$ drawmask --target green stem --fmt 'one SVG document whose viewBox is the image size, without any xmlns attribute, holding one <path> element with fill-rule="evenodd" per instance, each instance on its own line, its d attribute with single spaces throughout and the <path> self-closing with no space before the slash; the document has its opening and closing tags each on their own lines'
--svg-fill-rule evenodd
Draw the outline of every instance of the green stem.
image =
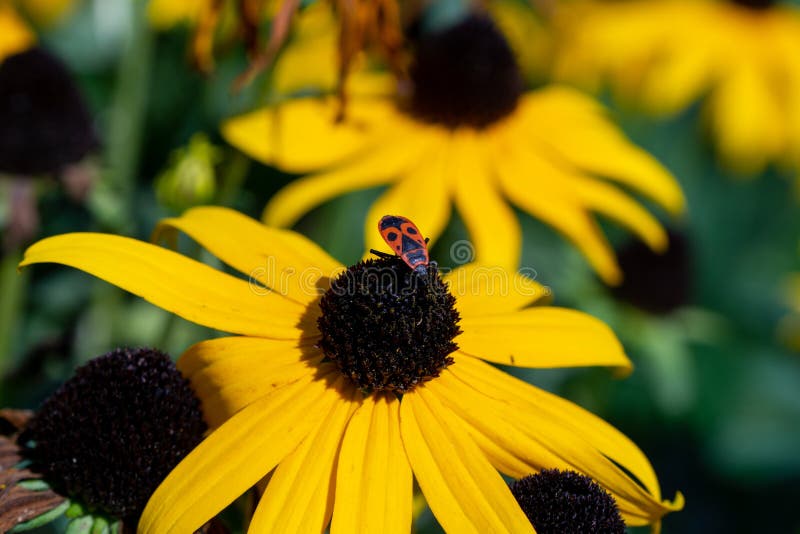
<svg viewBox="0 0 800 534">
<path fill-rule="evenodd" d="M 115 233 L 130 235 L 136 232 L 135 204 L 136 181 L 148 101 L 151 65 L 153 57 L 153 36 L 146 19 L 147 2 L 132 2 L 129 38 L 121 57 L 117 73 L 108 128 L 105 169 L 101 182 L 92 191 L 91 204 L 97 220 L 107 229 Z M 124 304 L 123 291 L 97 280 L 94 288 L 88 320 L 92 327 L 83 344 L 79 343 L 76 355 L 82 361 L 110 350 L 118 337 L 115 332 L 113 318 L 118 316 Z"/>
<path fill-rule="evenodd" d="M 147 2 L 133 2 L 130 37 L 120 60 L 114 92 L 107 139 L 107 169 L 100 184 L 95 189 L 92 200 L 96 213 L 103 223 L 116 232 L 131 233 L 135 227 L 133 216 L 137 171 L 147 107 L 151 65 L 153 53 L 153 35 L 147 25 L 145 10 Z"/>
<path fill-rule="evenodd" d="M 246 178 L 250 165 L 250 160 L 243 153 L 235 152 L 228 161 L 222 174 L 220 186 L 217 198 L 217 204 L 225 206 L 230 206 L 234 203 L 243 183 Z"/>
<path fill-rule="evenodd" d="M 25 289 L 28 283 L 29 275 L 28 271 L 17 272 L 17 266 L 22 257 L 21 251 L 17 250 L 8 251 L 0 263 L 0 309 L 0 380 L 13 365 L 13 340 L 17 331 L 17 320 L 21 315 L 21 311 L 24 304 Z"/>
</svg>

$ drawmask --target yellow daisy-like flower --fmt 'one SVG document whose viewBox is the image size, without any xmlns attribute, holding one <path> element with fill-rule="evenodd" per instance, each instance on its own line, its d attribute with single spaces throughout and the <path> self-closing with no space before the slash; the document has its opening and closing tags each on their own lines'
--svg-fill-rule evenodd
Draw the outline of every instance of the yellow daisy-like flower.
<svg viewBox="0 0 800 534">
<path fill-rule="evenodd" d="M 654 249 L 662 250 L 668 245 L 663 227 L 648 211 L 611 182 L 635 189 L 673 213 L 680 213 L 685 204 L 679 187 L 671 175 L 651 156 L 631 144 L 607 119 L 601 106 L 576 91 L 561 86 L 523 93 L 520 74 L 506 41 L 487 17 L 470 16 L 454 27 L 420 40 L 410 72 L 414 88 L 407 99 L 395 92 L 386 93 L 386 77 L 351 79 L 345 119 L 336 121 L 340 108 L 335 98 L 302 98 L 229 120 L 221 130 L 229 142 L 256 159 L 291 173 L 315 173 L 296 181 L 275 195 L 265 209 L 264 219 L 269 225 L 288 227 L 314 207 L 347 191 L 390 184 L 391 188 L 371 207 L 365 232 L 367 248 L 381 245 L 372 225 L 384 213 L 404 213 L 424 227 L 433 241 L 443 232 L 455 203 L 475 246 L 478 262 L 517 269 L 522 241 L 518 220 L 507 200 L 563 233 L 578 246 L 601 276 L 609 283 L 619 282 L 620 274 L 613 252 L 591 213 L 597 211 L 635 232 Z"/>
<path fill-rule="evenodd" d="M 614 366 L 626 369 L 631 366 L 613 333 L 601 322 L 578 311 L 534 305 L 547 291 L 527 278 L 472 266 L 457 269 L 442 282 L 433 263 L 424 279 L 394 256 L 359 264 L 346 270 L 312 242 L 291 231 L 270 228 L 229 209 L 204 206 L 159 224 L 157 238 L 184 232 L 233 269 L 250 278 L 248 282 L 155 245 L 123 237 L 91 233 L 62 235 L 43 240 L 28 249 L 21 266 L 50 261 L 76 267 L 110 282 L 188 320 L 240 336 L 203 341 L 188 349 L 177 363 L 201 399 L 212 433 L 178 465 L 151 497 L 138 528 L 141 533 L 192 532 L 271 472 L 249 532 L 321 532 L 330 524 L 331 532 L 410 532 L 412 517 L 412 476 L 416 479 L 435 516 L 448 532 L 533 532 L 499 472 L 518 478 L 550 466 L 587 473 L 613 494 L 628 525 L 657 524 L 665 513 L 683 507 L 680 493 L 673 503 L 662 501 L 658 481 L 649 461 L 631 441 L 602 420 L 567 401 L 507 375 L 484 361 L 528 367 Z"/>
<path fill-rule="evenodd" d="M 574 9 L 566 8 L 559 18 L 562 37 L 556 61 L 556 77 L 595 86 L 607 78 L 623 99 L 636 102 L 656 114 L 669 115 L 680 111 L 707 94 L 706 111 L 721 157 L 730 167 L 746 173 L 760 173 L 769 162 L 787 162 L 800 166 L 800 9 L 768 0 L 648 0 L 627 2 L 603 2 L 580 4 Z"/>
</svg>

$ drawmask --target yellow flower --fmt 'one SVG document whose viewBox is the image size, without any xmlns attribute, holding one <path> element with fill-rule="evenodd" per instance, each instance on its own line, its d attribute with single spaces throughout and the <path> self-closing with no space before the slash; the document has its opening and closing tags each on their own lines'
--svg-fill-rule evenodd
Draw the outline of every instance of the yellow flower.
<svg viewBox="0 0 800 534">
<path fill-rule="evenodd" d="M 196 25 L 200 20 L 202 14 L 206 11 L 211 9 L 214 4 L 214 0 L 196 0 L 192 1 L 182 0 L 150 0 L 147 7 L 147 13 L 150 24 L 157 29 L 162 30 L 166 30 L 181 24 L 188 24 L 192 26 Z"/>
<path fill-rule="evenodd" d="M 37 24 L 47 27 L 53 26 L 67 18 L 75 7 L 76 0 L 16 0 L 17 5 L 21 8 L 23 12 L 33 20 Z"/>
<path fill-rule="evenodd" d="M 602 420 L 567 401 L 517 380 L 484 361 L 528 367 L 631 366 L 613 333 L 601 321 L 572 310 L 533 305 L 547 292 L 538 284 L 522 276 L 474 266 L 463 267 L 446 276 L 450 287 L 444 288 L 433 264 L 423 282 L 396 257 L 357 265 L 346 270 L 317 246 L 292 231 L 273 229 L 226 208 L 203 207 L 161 222 L 155 237 L 169 237 L 183 231 L 250 282 L 157 246 L 118 236 L 86 233 L 61 235 L 40 241 L 27 251 L 21 266 L 50 261 L 76 267 L 110 282 L 192 322 L 239 335 L 200 342 L 187 350 L 177 363 L 201 399 L 212 433 L 175 468 L 153 495 L 138 526 L 141 533 L 192 532 L 271 472 L 249 532 L 321 532 L 330 523 L 331 532 L 410 532 L 413 475 L 437 518 L 448 532 L 533 532 L 499 472 L 517 478 L 550 466 L 586 473 L 613 494 L 628 525 L 656 524 L 665 513 L 683 506 L 680 493 L 674 503 L 662 502 L 658 481 L 647 458 L 631 441 Z M 386 268 L 394 274 L 380 292 L 340 291 L 349 278 L 380 264 L 380 275 L 363 280 L 383 280 Z M 371 372 L 358 374 L 347 360 L 365 347 L 381 347 L 380 354 L 354 362 Z M 441 356 L 438 369 L 417 376 L 407 371 Z M 375 305 L 354 313 L 358 299 L 374 299 Z M 340 341 L 355 343 L 340 352 Z M 359 327 L 376 318 L 366 331 Z M 434 345 L 448 350 L 434 354 Z M 406 370 L 389 370 L 395 363 Z"/>
<path fill-rule="evenodd" d="M 445 229 L 454 203 L 465 223 L 480 262 L 517 269 L 522 241 L 518 220 L 507 200 L 563 233 L 579 247 L 599 274 L 609 283 L 617 283 L 621 276 L 613 253 L 591 212 L 609 217 L 634 232 L 657 251 L 668 246 L 665 233 L 658 220 L 611 181 L 638 191 L 675 214 L 684 207 L 682 192 L 672 176 L 650 155 L 632 145 L 607 119 L 601 106 L 574 90 L 559 86 L 523 93 L 521 78 L 507 43 L 488 19 L 472 15 L 448 30 L 421 40 L 411 72 L 414 89 L 409 98 L 386 88 L 386 78 L 364 75 L 350 80 L 345 120 L 335 121 L 340 109 L 337 99 L 302 98 L 226 121 L 221 130 L 228 141 L 254 158 L 293 173 L 315 173 L 294 182 L 274 196 L 264 211 L 264 220 L 271 225 L 289 227 L 315 206 L 349 191 L 383 185 L 392 187 L 371 207 L 365 233 L 367 248 L 381 245 L 371 223 L 386 213 L 403 213 L 419 223 L 434 241 Z"/>
<path fill-rule="evenodd" d="M 0 0 L 0 63 L 7 57 L 26 50 L 35 44 L 36 40 L 36 36 L 15 10 L 11 3 L 4 0 Z"/>
<path fill-rule="evenodd" d="M 622 98 L 636 102 L 653 113 L 665 115 L 677 113 L 707 94 L 705 109 L 721 157 L 727 165 L 744 173 L 758 173 L 770 162 L 788 162 L 800 167 L 800 9 L 766 0 L 715 1 L 709 0 L 648 0 L 644 1 L 589 3 L 564 11 L 558 19 L 563 32 L 556 63 L 556 77 L 595 86 L 607 78 Z"/>
</svg>

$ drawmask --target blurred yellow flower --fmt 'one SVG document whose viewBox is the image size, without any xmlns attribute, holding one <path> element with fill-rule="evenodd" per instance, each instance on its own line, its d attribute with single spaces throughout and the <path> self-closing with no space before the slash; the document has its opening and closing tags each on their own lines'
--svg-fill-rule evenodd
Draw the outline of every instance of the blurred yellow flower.
<svg viewBox="0 0 800 534">
<path fill-rule="evenodd" d="M 556 22 L 561 32 L 554 77 L 596 87 L 607 79 L 621 99 L 632 101 L 657 114 L 668 115 L 681 111 L 701 97 L 706 96 L 705 111 L 721 157 L 727 166 L 744 173 L 759 173 L 772 161 L 800 166 L 800 9 L 766 0 L 717 1 L 712 0 L 648 0 L 621 2 L 587 2 L 563 8 Z"/>
<path fill-rule="evenodd" d="M 151 25 L 155 28 L 161 30 L 166 30 L 181 24 L 186 24 L 193 25 L 197 24 L 203 12 L 211 9 L 216 0 L 150 0 L 147 9 L 147 14 Z"/>
<path fill-rule="evenodd" d="M 412 521 L 412 475 L 438 520 L 447 532 L 533 532 L 500 473 L 519 478 L 547 467 L 574 470 L 589 475 L 613 495 L 628 525 L 658 524 L 664 514 L 683 507 L 680 493 L 674 502 L 662 501 L 657 477 L 645 455 L 622 433 L 576 405 L 516 379 L 483 361 L 538 368 L 602 365 L 630 369 L 630 363 L 613 333 L 601 322 L 581 312 L 535 304 L 548 292 L 522 275 L 470 265 L 455 270 L 442 280 L 432 264 L 426 284 L 415 283 L 417 275 L 396 257 L 358 264 L 346 270 L 317 246 L 294 232 L 270 228 L 227 208 L 202 207 L 161 223 L 154 237 L 173 237 L 181 230 L 250 282 L 158 246 L 110 234 L 68 234 L 45 239 L 29 248 L 20 266 L 51 262 L 77 267 L 191 321 L 240 336 L 203 341 L 186 350 L 177 364 L 200 396 L 212 433 L 176 467 L 152 496 L 138 526 L 140 534 L 192 532 L 272 471 L 250 525 L 249 532 L 323 532 L 330 522 L 330 532 L 409 533 Z M 393 306 L 363 306 L 365 300 Z"/>
<path fill-rule="evenodd" d="M 54 25 L 63 20 L 69 15 L 77 3 L 76 0 L 15 0 L 20 9 L 37 24 L 47 27 Z"/>
<path fill-rule="evenodd" d="M 371 208 L 365 227 L 367 248 L 381 245 L 372 223 L 385 213 L 403 213 L 419 223 L 434 242 L 448 224 L 453 203 L 462 217 L 476 249 L 477 261 L 517 269 L 520 257 L 521 239 L 519 223 L 507 200 L 558 230 L 575 243 L 606 282 L 617 283 L 621 276 L 613 252 L 591 212 L 599 212 L 636 233 L 656 251 L 667 247 L 666 234 L 656 218 L 611 181 L 642 193 L 675 215 L 684 210 L 683 196 L 674 178 L 648 153 L 632 145 L 606 117 L 600 105 L 575 90 L 555 86 L 526 93 L 510 48 L 489 19 L 473 15 L 448 30 L 422 39 L 416 49 L 416 60 L 410 69 L 413 91 L 387 83 L 387 76 L 352 75 L 349 85 L 345 120 L 336 120 L 342 110 L 335 98 L 306 98 L 293 100 L 226 121 L 221 130 L 230 143 L 256 159 L 291 173 L 315 173 L 296 181 L 275 195 L 264 211 L 264 221 L 274 226 L 290 226 L 315 206 L 349 191 L 382 185 L 392 186 Z"/>
<path fill-rule="evenodd" d="M 4 0 L 0 0 L 0 63 L 7 57 L 23 51 L 33 46 L 36 42 L 36 37 L 34 33 L 20 16 L 14 8 L 11 3 Z"/>
</svg>

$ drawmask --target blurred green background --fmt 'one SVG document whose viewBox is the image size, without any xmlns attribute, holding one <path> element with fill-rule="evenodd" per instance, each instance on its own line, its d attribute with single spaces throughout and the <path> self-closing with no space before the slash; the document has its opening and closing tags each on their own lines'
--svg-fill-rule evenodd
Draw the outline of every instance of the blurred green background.
<svg viewBox="0 0 800 534">
<path fill-rule="evenodd" d="M 525 237 L 524 264 L 537 270 L 539 281 L 555 289 L 555 304 L 584 309 L 608 321 L 620 336 L 637 368 L 626 380 L 615 379 L 608 371 L 592 369 L 514 372 L 597 413 L 629 435 L 652 460 L 667 498 L 679 490 L 686 494 L 686 510 L 666 516 L 664 533 L 800 532 L 800 357 L 779 340 L 778 329 L 789 313 L 784 283 L 788 274 L 800 271 L 800 199 L 791 175 L 776 170 L 754 179 L 735 178 L 718 168 L 698 108 L 667 121 L 650 120 L 618 108 L 608 101 L 613 116 L 635 142 L 651 151 L 679 178 L 688 200 L 689 216 L 672 226 L 684 232 L 689 243 L 691 292 L 686 305 L 666 315 L 650 315 L 618 300 L 594 276 L 578 253 L 547 227 L 520 212 Z M 67 62 L 88 102 L 104 145 L 95 160 L 100 179 L 83 205 L 70 199 L 53 179 L 37 181 L 42 237 L 69 231 L 109 231 L 147 240 L 158 218 L 175 214 L 155 197 L 154 180 L 170 163 L 172 151 L 187 146 L 194 133 L 203 131 L 218 149 L 213 202 L 232 206 L 256 218 L 269 196 L 294 178 L 248 160 L 220 140 L 219 120 L 252 107 L 263 93 L 261 80 L 238 95 L 230 91 L 232 80 L 247 66 L 243 51 L 234 47 L 219 57 L 216 72 L 206 78 L 193 70 L 187 58 L 188 28 L 155 34 L 145 23 L 142 3 L 121 0 L 84 1 L 61 24 L 40 34 L 41 44 Z M 5 250 L 0 275 L 0 406 L 33 408 L 71 374 L 78 365 L 117 346 L 157 346 L 177 357 L 186 347 L 210 333 L 73 269 L 43 265 L 17 274 L 18 250 Z M 353 193 L 327 204 L 305 217 L 297 227 L 346 264 L 362 256 L 362 221 L 380 189 Z M 447 264 L 449 243 L 468 237 L 457 218 L 433 250 L 433 257 Z M 628 236 L 608 226 L 613 241 L 622 244 Z M 422 531 L 436 531 L 430 517 L 423 517 Z M 187 245 L 185 251 L 210 262 L 215 261 Z"/>
</svg>

